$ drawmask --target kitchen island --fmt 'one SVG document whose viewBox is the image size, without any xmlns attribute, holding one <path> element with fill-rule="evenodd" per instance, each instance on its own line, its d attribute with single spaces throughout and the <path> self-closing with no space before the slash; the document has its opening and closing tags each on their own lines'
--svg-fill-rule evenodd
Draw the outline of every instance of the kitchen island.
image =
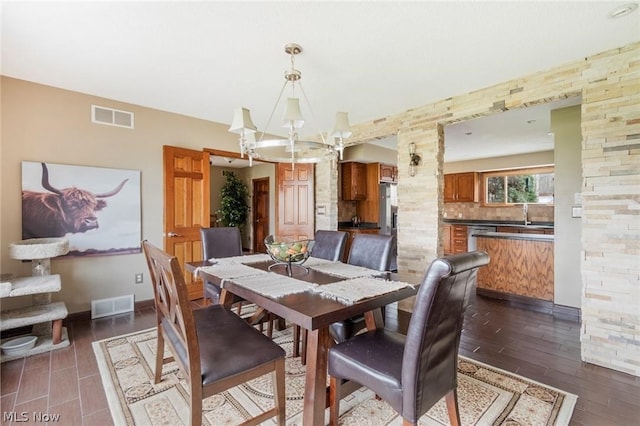
<svg viewBox="0 0 640 426">
<path fill-rule="evenodd" d="M 490 232 L 475 235 L 478 250 L 486 251 L 490 257 L 490 264 L 478 270 L 477 293 L 482 295 L 527 303 L 544 305 L 554 301 L 554 235 L 520 233 Z"/>
</svg>

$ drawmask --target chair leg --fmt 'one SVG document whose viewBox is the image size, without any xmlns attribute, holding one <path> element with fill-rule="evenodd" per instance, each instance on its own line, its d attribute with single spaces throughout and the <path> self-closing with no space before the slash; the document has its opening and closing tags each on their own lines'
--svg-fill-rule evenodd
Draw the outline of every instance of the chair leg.
<svg viewBox="0 0 640 426">
<path fill-rule="evenodd" d="M 330 378 L 329 401 L 329 407 L 330 413 L 329 422 L 329 426 L 338 426 L 339 422 L 339 414 L 340 392 L 340 387 L 341 379 L 331 376 Z"/>
<path fill-rule="evenodd" d="M 273 378 L 274 401 L 278 410 L 277 417 L 277 424 L 280 426 L 285 426 L 286 420 L 285 383 L 285 372 L 284 359 L 283 358 L 276 360 L 276 368 L 272 376 Z"/>
<path fill-rule="evenodd" d="M 301 347 L 302 345 L 301 352 L 301 363 L 302 365 L 306 365 L 307 345 L 307 334 L 308 334 L 306 329 L 302 329 L 301 338 Z"/>
<path fill-rule="evenodd" d="M 271 340 L 273 337 L 274 322 L 276 321 L 275 315 L 271 313 L 268 313 L 266 317 L 267 323 L 268 321 L 267 328 L 267 335 Z"/>
<path fill-rule="evenodd" d="M 155 375 L 154 380 L 156 385 L 161 382 L 162 371 L 164 356 L 164 338 L 161 331 L 158 326 L 157 338 L 156 359 L 155 371 Z"/>
<path fill-rule="evenodd" d="M 190 418 L 190 426 L 201 426 L 202 422 L 202 391 L 201 387 L 198 389 L 194 389 L 193 383 L 191 387 L 190 397 L 191 401 Z M 202 386 L 199 382 L 196 386 Z"/>
<path fill-rule="evenodd" d="M 293 335 L 293 356 L 294 358 L 300 356 L 300 336 L 301 328 L 298 324 L 294 326 Z"/>
<path fill-rule="evenodd" d="M 449 419 L 451 426 L 458 426 L 461 424 L 459 415 L 457 395 L 457 391 L 458 390 L 454 389 L 448 393 L 445 397 Z"/>
</svg>

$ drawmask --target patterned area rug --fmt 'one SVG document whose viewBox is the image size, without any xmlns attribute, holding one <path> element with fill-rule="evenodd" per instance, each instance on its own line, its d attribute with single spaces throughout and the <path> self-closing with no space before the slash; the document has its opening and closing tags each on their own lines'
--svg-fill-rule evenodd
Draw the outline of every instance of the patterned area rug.
<svg viewBox="0 0 640 426">
<path fill-rule="evenodd" d="M 184 398 L 188 394 L 181 374 L 175 363 L 165 364 L 161 384 L 153 384 L 156 343 L 156 329 L 139 332 L 94 342 L 93 345 L 112 416 L 116 425 L 188 425 L 188 406 Z M 460 356 L 458 367 L 458 393 L 462 425 L 568 425 L 576 400 L 576 396 Z M 271 379 L 268 375 L 206 399 L 203 403 L 203 425 L 233 425 L 273 406 Z M 402 419 L 386 403 L 375 399 L 373 393 L 363 388 L 342 400 L 340 423 L 346 425 L 402 425 Z M 300 358 L 292 358 L 292 333 L 289 329 L 274 332 L 274 338 L 287 352 L 286 367 L 287 425 L 298 425 L 302 423 L 302 407 L 305 367 L 300 364 Z M 449 425 L 445 404 L 443 399 L 420 419 L 420 425 Z M 264 424 L 276 424 L 273 420 Z"/>
</svg>

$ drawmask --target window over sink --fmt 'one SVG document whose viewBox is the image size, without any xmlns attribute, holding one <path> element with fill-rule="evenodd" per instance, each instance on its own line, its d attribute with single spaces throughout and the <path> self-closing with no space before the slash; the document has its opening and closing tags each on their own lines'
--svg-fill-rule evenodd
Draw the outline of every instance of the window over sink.
<svg viewBox="0 0 640 426">
<path fill-rule="evenodd" d="M 517 204 L 554 204 L 554 166 L 548 166 L 546 167 L 527 168 L 512 170 L 506 170 L 487 172 L 482 173 L 483 189 L 484 187 L 482 203 L 486 206 L 507 206 Z"/>
</svg>

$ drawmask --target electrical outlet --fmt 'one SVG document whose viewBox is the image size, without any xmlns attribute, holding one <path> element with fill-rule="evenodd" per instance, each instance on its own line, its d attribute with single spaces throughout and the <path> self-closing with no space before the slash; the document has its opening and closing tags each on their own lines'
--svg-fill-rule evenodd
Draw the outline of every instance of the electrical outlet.
<svg viewBox="0 0 640 426">
<path fill-rule="evenodd" d="M 143 282 L 143 273 L 136 273 L 135 276 L 135 283 L 138 284 L 142 284 Z"/>
</svg>

